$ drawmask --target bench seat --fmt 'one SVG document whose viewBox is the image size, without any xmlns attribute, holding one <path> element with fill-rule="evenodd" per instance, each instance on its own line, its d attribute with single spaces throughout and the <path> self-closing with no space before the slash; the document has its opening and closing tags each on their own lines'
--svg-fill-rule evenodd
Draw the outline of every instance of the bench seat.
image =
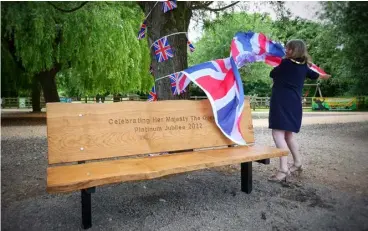
<svg viewBox="0 0 368 231">
<path fill-rule="evenodd" d="M 241 129 L 247 146 L 237 146 L 222 133 L 216 124 L 211 105 L 208 100 L 196 101 L 182 100 L 174 101 L 144 102 L 126 102 L 110 104 L 87 104 L 47 103 L 47 128 L 48 150 L 47 189 L 48 193 L 64 193 L 81 190 L 81 197 L 82 227 L 86 229 L 92 227 L 92 202 L 91 195 L 95 192 L 96 186 L 132 181 L 146 180 L 208 168 L 233 164 L 240 164 L 240 188 L 242 192 L 251 193 L 252 189 L 252 162 L 256 161 L 268 165 L 271 158 L 286 156 L 289 151 L 271 147 L 255 145 L 255 141 L 249 100 L 247 99 L 244 106 L 242 117 L 238 125 Z M 146 155 L 149 153 L 170 153 L 161 155 Z"/>
<path fill-rule="evenodd" d="M 257 146 L 239 146 L 232 148 L 212 149 L 208 150 L 189 152 L 171 155 L 170 154 L 152 157 L 134 158 L 96 162 L 91 162 L 83 164 L 62 166 L 49 167 L 47 171 L 47 190 L 51 193 L 68 192 L 107 184 L 138 180 L 146 180 L 164 176 L 207 168 L 253 161 L 287 155 L 288 152 L 273 147 Z"/>
</svg>

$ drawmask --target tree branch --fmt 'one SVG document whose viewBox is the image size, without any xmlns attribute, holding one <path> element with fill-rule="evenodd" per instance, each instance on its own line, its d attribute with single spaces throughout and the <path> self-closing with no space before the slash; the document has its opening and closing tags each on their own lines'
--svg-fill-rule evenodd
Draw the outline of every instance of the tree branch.
<svg viewBox="0 0 368 231">
<path fill-rule="evenodd" d="M 213 1 L 208 1 L 210 2 L 203 2 L 200 4 L 192 4 L 192 6 L 190 8 L 191 10 L 202 9 L 205 7 L 207 7 L 213 3 Z M 196 2 L 191 2 L 194 3 L 198 3 Z"/>
<path fill-rule="evenodd" d="M 83 2 L 81 5 L 75 8 L 71 9 L 64 9 L 60 8 L 49 1 L 48 2 L 49 4 L 55 8 L 55 9 L 65 13 L 70 13 L 78 10 L 88 3 L 88 1 Z"/>
<path fill-rule="evenodd" d="M 204 4 L 194 8 L 192 9 L 200 9 L 207 10 L 215 12 L 219 11 L 224 10 L 233 6 L 240 2 L 241 1 L 237 1 L 233 3 L 226 6 L 220 8 L 216 8 L 216 9 L 208 7 L 208 4 L 206 7 L 206 4 Z"/>
</svg>

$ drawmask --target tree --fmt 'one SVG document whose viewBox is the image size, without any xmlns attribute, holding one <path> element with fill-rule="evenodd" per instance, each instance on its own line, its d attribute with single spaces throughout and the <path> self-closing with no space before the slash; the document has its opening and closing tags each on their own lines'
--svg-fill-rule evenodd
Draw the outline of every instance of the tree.
<svg viewBox="0 0 368 231">
<path fill-rule="evenodd" d="M 366 78 L 368 58 L 368 47 L 367 43 L 368 33 L 368 4 L 365 2 L 321 2 L 323 7 L 323 11 L 319 13 L 320 21 L 316 23 L 298 18 L 292 18 L 290 12 L 285 7 L 283 2 L 275 2 L 274 5 L 277 13 L 278 19 L 275 24 L 279 32 L 279 39 L 286 41 L 292 38 L 299 38 L 304 39 L 307 43 L 309 52 L 316 64 L 323 68 L 326 72 L 331 73 L 333 77 L 327 81 L 323 81 L 322 90 L 330 96 L 339 95 L 344 95 L 366 94 L 366 89 L 368 89 L 368 78 Z"/>
<path fill-rule="evenodd" d="M 52 102 L 59 101 L 56 82 L 56 76 L 68 79 L 64 81 L 73 85 L 80 94 L 91 94 L 104 93 L 107 89 L 111 92 L 148 91 L 153 83 L 152 77 L 149 73 L 150 58 L 147 40 L 136 40 L 137 30 L 141 22 L 136 16 L 143 14 L 136 4 L 111 2 L 95 2 L 78 7 L 68 13 L 59 10 L 71 8 L 70 5 L 81 5 L 80 3 L 54 3 L 50 4 L 46 2 L 3 2 L 2 7 L 2 45 L 9 55 L 5 56 L 2 51 L 2 60 L 11 57 L 19 69 L 25 73 L 31 83 L 33 79 L 41 84 L 46 102 Z"/>
<path fill-rule="evenodd" d="M 151 44 L 158 39 L 169 34 L 177 32 L 187 32 L 189 27 L 190 20 L 195 13 L 195 11 L 209 11 L 216 12 L 224 10 L 238 3 L 234 2 L 228 5 L 216 8 L 211 6 L 212 2 L 205 1 L 201 2 L 187 1 L 185 2 L 181 1 L 177 1 L 177 8 L 164 14 L 161 7 L 162 2 L 158 2 L 158 6 L 155 6 L 156 2 L 140 2 L 138 3 L 147 16 L 149 12 L 151 12 L 147 19 L 147 35 L 149 43 Z M 174 56 L 172 60 L 166 61 L 161 63 L 157 63 L 151 49 L 152 62 L 154 69 L 154 74 L 157 78 L 163 76 L 186 69 L 188 64 L 187 47 L 187 39 L 184 34 L 169 37 L 169 42 L 174 52 Z M 172 99 L 176 98 L 171 94 L 170 83 L 168 78 L 156 82 L 156 90 L 159 100 L 166 99 Z M 181 95 L 180 97 L 185 98 L 189 97 L 189 91 L 186 93 Z"/>
<path fill-rule="evenodd" d="M 322 2 L 324 11 L 320 16 L 326 25 L 329 25 L 334 36 L 332 38 L 336 37 L 338 41 L 336 48 L 340 49 L 339 56 L 335 61 L 336 62 L 335 69 L 341 80 L 350 85 L 350 92 L 347 94 L 366 94 L 368 87 L 368 80 L 367 76 L 368 70 L 368 2 Z"/>
</svg>

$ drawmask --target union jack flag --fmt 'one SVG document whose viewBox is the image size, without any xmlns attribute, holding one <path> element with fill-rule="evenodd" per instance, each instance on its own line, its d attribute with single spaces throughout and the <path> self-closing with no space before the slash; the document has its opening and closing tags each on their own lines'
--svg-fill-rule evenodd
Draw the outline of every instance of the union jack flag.
<svg viewBox="0 0 368 231">
<path fill-rule="evenodd" d="M 203 90 L 206 94 L 211 103 L 216 123 L 225 136 L 234 142 L 241 145 L 245 145 L 246 143 L 241 133 L 240 122 L 244 106 L 244 98 L 243 85 L 236 65 L 232 57 L 216 60 L 196 65 L 182 71 L 186 76 Z"/>
<path fill-rule="evenodd" d="M 138 34 L 138 38 L 139 40 L 145 37 L 146 27 L 146 20 L 144 20 L 143 24 L 142 24 Z"/>
<path fill-rule="evenodd" d="M 168 0 L 166 1 L 164 1 L 163 4 L 162 8 L 164 13 L 165 13 L 176 8 L 177 8 L 176 0 L 171 0 L 173 1 Z"/>
<path fill-rule="evenodd" d="M 267 38 L 263 33 L 257 33 L 250 31 L 246 32 L 237 32 L 234 37 L 231 44 L 231 55 L 239 69 L 246 63 L 253 62 L 262 61 L 269 65 L 273 66 L 279 62 L 281 62 L 282 57 L 285 56 L 285 51 L 284 47 L 280 44 L 273 41 Z"/>
<path fill-rule="evenodd" d="M 185 92 L 185 88 L 182 88 L 187 85 L 186 82 L 188 82 L 189 84 L 190 80 L 181 72 L 176 72 L 176 73 L 169 75 L 170 82 L 171 84 L 171 88 L 173 95 L 177 94 L 178 96 L 181 93 Z"/>
<path fill-rule="evenodd" d="M 238 67 L 240 68 L 247 63 L 258 62 L 260 61 L 274 67 L 279 65 L 285 55 L 285 48 L 280 44 L 273 41 L 268 38 L 262 33 L 257 33 L 250 31 L 246 32 L 237 32 L 234 37 L 231 44 L 231 55 Z M 310 68 L 314 71 L 320 74 L 326 74 L 323 70 L 314 64 L 312 64 Z"/>
<path fill-rule="evenodd" d="M 154 49 L 157 61 L 160 62 L 162 62 L 168 60 L 168 59 L 173 57 L 173 53 L 171 47 L 168 43 L 167 37 L 164 37 L 154 42 Z"/>
<path fill-rule="evenodd" d="M 188 40 L 187 43 L 191 52 L 194 52 L 195 50 L 195 48 L 193 44 Z"/>
<path fill-rule="evenodd" d="M 310 67 L 310 69 L 318 73 L 324 75 L 322 74 L 326 74 L 326 72 L 322 69 L 313 63 L 312 63 Z"/>
<path fill-rule="evenodd" d="M 153 101 L 157 101 L 157 95 L 155 90 L 155 86 L 153 86 L 151 91 L 148 96 L 148 100 L 146 100 L 152 102 Z"/>
</svg>

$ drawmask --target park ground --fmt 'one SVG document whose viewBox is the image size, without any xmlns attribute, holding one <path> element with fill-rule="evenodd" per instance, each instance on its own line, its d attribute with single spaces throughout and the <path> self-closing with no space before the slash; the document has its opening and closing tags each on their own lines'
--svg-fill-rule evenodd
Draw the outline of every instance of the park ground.
<svg viewBox="0 0 368 231">
<path fill-rule="evenodd" d="M 368 113 L 361 112 L 337 113 L 304 113 L 302 130 L 297 136 L 305 163 L 305 170 L 300 177 L 293 177 L 286 183 L 269 183 L 266 178 L 275 171 L 278 161 L 272 158 L 271 165 L 253 164 L 253 193 L 245 194 L 240 191 L 240 181 L 239 166 L 228 166 L 165 177 L 149 181 L 131 182 L 98 187 L 92 196 L 93 224 L 92 230 L 158 230 L 162 231 L 185 230 L 334 230 L 368 230 Z M 2 147 L 1 176 L 2 230 L 43 230 L 47 231 L 58 230 L 79 230 L 81 221 L 80 212 L 80 192 L 51 195 L 46 192 L 47 145 L 45 120 L 42 118 L 2 119 L 1 135 Z M 255 129 L 256 143 L 273 146 L 271 134 L 267 126 L 267 112 L 256 112 L 252 114 Z"/>
</svg>

